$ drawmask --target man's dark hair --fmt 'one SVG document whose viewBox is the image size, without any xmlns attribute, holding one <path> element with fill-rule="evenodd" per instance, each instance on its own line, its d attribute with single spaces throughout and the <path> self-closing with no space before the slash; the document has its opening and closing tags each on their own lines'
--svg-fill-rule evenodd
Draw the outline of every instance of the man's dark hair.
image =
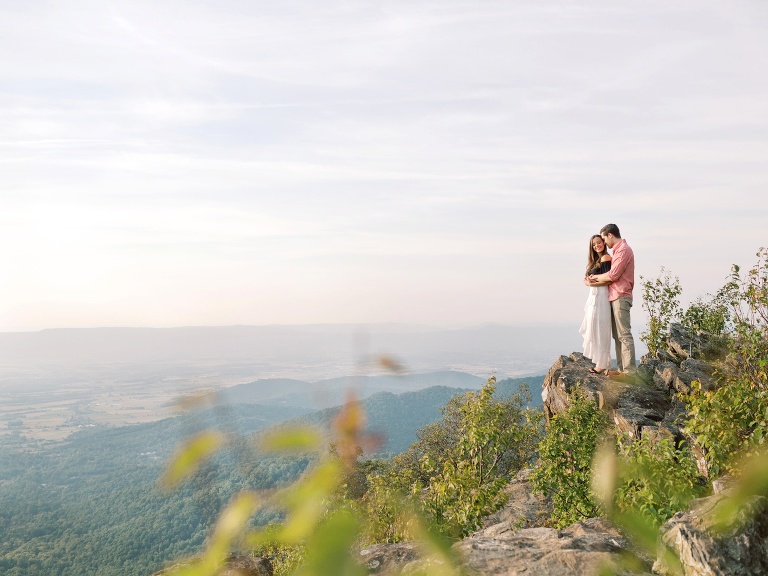
<svg viewBox="0 0 768 576">
<path fill-rule="evenodd" d="M 600 230 L 600 234 L 603 235 L 611 234 L 617 238 L 621 238 L 621 235 L 618 226 L 614 224 L 607 224 Z"/>
</svg>

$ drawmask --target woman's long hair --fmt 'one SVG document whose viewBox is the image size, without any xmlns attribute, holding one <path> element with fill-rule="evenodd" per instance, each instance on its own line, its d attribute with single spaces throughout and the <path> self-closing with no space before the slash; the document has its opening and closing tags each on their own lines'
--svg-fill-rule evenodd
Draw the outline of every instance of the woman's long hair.
<svg viewBox="0 0 768 576">
<path fill-rule="evenodd" d="M 600 266 L 601 257 L 607 253 L 607 247 L 604 243 L 604 248 L 602 253 L 598 253 L 593 246 L 593 240 L 596 238 L 600 238 L 602 241 L 602 237 L 598 234 L 591 236 L 589 240 L 588 259 L 588 264 L 586 269 L 586 273 L 589 274 L 589 271 L 595 268 Z"/>
</svg>

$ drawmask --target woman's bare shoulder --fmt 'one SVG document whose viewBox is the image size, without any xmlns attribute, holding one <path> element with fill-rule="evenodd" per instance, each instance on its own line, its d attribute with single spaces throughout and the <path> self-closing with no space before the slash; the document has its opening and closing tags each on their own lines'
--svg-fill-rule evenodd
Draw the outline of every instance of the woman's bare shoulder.
<svg viewBox="0 0 768 576">
<path fill-rule="evenodd" d="M 606 254 L 602 256 L 600 261 L 603 262 L 612 260 L 612 258 L 610 254 Z"/>
</svg>

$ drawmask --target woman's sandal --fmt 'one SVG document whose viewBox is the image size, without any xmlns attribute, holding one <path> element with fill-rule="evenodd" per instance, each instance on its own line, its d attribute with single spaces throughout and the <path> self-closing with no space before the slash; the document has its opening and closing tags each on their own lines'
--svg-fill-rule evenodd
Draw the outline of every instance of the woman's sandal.
<svg viewBox="0 0 768 576">
<path fill-rule="evenodd" d="M 601 375 L 608 375 L 608 370 L 597 370 L 594 368 L 590 368 L 589 371 L 591 373 Z"/>
</svg>

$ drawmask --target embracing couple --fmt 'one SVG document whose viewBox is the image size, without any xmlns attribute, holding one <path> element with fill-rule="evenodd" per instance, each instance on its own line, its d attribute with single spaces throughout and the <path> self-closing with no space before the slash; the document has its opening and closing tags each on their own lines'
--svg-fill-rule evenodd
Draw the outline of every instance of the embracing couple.
<svg viewBox="0 0 768 576">
<path fill-rule="evenodd" d="M 595 365 L 591 372 L 612 375 L 634 375 L 636 368 L 634 340 L 631 332 L 630 311 L 632 304 L 632 292 L 634 284 L 634 255 L 626 240 L 622 239 L 619 229 L 615 224 L 608 224 L 602 228 L 599 235 L 594 235 L 590 238 L 587 269 L 583 283 L 591 289 L 585 308 L 585 316 L 579 331 L 584 339 L 583 349 L 585 357 L 589 358 Z M 618 370 L 611 370 L 610 342 L 612 336 L 614 340 Z"/>
</svg>

